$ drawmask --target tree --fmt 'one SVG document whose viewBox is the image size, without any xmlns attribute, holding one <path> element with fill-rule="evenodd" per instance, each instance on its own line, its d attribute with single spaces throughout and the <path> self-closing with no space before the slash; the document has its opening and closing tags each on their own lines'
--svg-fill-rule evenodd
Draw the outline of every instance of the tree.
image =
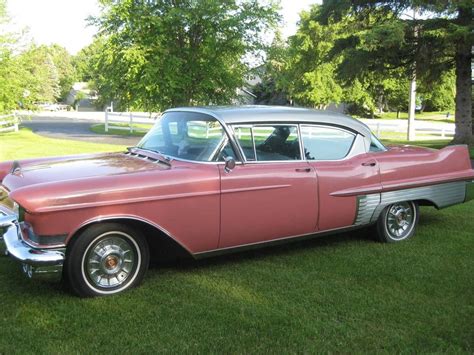
<svg viewBox="0 0 474 355">
<path fill-rule="evenodd" d="M 456 133 L 453 142 L 472 144 L 472 124 L 471 47 L 473 39 L 472 10 L 472 2 L 468 0 L 447 1 L 403 0 L 354 1 L 348 0 L 326 1 L 322 5 L 318 20 L 322 24 L 340 23 L 350 17 L 358 20 L 350 23 L 349 34 L 339 39 L 332 52 L 333 56 L 344 54 L 344 59 L 338 67 L 339 74 L 347 78 L 361 77 L 369 72 L 388 73 L 392 70 L 404 69 L 408 78 L 416 64 L 417 77 L 421 76 L 428 83 L 437 81 L 446 72 L 454 68 L 456 76 Z M 412 18 L 408 15 L 414 8 L 424 16 L 417 19 Z"/>
<path fill-rule="evenodd" d="M 235 96 L 237 87 L 242 86 L 244 77 L 250 65 L 243 59 L 250 53 L 254 53 L 263 48 L 263 34 L 275 24 L 278 19 L 276 6 L 271 2 L 261 6 L 258 1 L 250 0 L 195 1 L 191 0 L 128 0 L 118 1 L 102 0 L 102 14 L 95 20 L 106 43 L 95 65 L 103 75 L 97 82 L 99 93 L 119 100 L 123 105 L 151 110 L 161 110 L 170 106 L 228 103 Z"/>
<path fill-rule="evenodd" d="M 0 81 L 0 113 L 7 112 L 15 109 L 18 105 L 18 103 L 22 96 L 23 92 L 21 84 L 23 73 L 22 68 L 17 66 L 17 62 L 12 52 L 12 48 L 15 42 L 11 34 L 3 30 L 3 28 L 9 21 L 6 10 L 6 4 L 5 0 L 0 0 Z"/>
<path fill-rule="evenodd" d="M 327 61 L 327 56 L 333 45 L 337 31 L 336 26 L 325 26 L 320 24 L 314 20 L 319 12 L 319 6 L 314 5 L 309 12 L 304 11 L 301 13 L 300 24 L 296 34 L 289 39 L 289 48 L 288 63 L 287 67 L 288 73 L 289 92 L 298 103 L 314 107 L 323 108 L 332 103 L 338 103 L 342 101 L 343 90 L 340 84 L 336 79 L 335 71 L 337 67 L 337 60 L 331 61 Z"/>
<path fill-rule="evenodd" d="M 435 84 L 429 82 L 427 83 L 422 81 L 418 91 L 422 99 L 423 109 L 429 111 L 454 111 L 455 107 L 455 100 L 456 92 L 455 88 L 456 84 L 456 78 L 453 70 L 450 70 L 442 75 Z"/>
<path fill-rule="evenodd" d="M 31 105 L 40 102 L 54 102 L 61 96 L 60 81 L 58 70 L 54 62 L 47 46 L 33 46 L 29 49 L 19 55 L 18 61 L 19 65 L 24 69 L 26 73 L 24 82 L 22 84 L 25 90 L 26 90 L 31 94 L 25 99 L 27 105 Z"/>
<path fill-rule="evenodd" d="M 0 39 L 0 112 L 7 112 L 19 108 L 33 108 L 35 103 L 42 102 L 53 102 L 60 98 L 64 98 L 68 94 L 75 79 L 75 72 L 71 62 L 72 57 L 64 48 L 58 45 L 44 46 L 29 45 L 26 50 L 18 44 L 19 36 L 1 30 Z M 0 0 L 0 28 L 9 22 L 6 13 L 6 0 Z"/>
<path fill-rule="evenodd" d="M 288 103 L 289 99 L 287 90 L 286 75 L 286 67 L 288 59 L 288 47 L 283 39 L 280 31 L 276 31 L 274 38 L 271 44 L 266 50 L 266 58 L 264 64 L 254 69 L 254 74 L 261 78 L 261 82 L 257 84 L 253 87 L 253 93 L 257 96 L 256 101 L 257 104 L 273 105 L 284 105 Z"/>
<path fill-rule="evenodd" d="M 78 78 L 77 72 L 74 65 L 74 57 L 63 47 L 57 44 L 51 44 L 47 49 L 48 52 L 56 70 L 59 81 L 59 96 L 62 101 L 66 99 L 71 90 L 74 83 Z"/>
</svg>

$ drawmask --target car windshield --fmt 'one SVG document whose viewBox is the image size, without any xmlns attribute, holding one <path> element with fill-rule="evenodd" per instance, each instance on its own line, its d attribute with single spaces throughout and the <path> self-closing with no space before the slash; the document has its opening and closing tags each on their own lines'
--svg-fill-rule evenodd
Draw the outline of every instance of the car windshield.
<svg viewBox="0 0 474 355">
<path fill-rule="evenodd" d="M 139 148 L 154 151 L 171 157 L 197 161 L 213 161 L 226 140 L 226 135 L 220 123 L 214 118 L 205 114 L 193 112 L 168 112 L 163 115 L 155 124 L 151 130 L 144 136 L 137 146 Z"/>
</svg>

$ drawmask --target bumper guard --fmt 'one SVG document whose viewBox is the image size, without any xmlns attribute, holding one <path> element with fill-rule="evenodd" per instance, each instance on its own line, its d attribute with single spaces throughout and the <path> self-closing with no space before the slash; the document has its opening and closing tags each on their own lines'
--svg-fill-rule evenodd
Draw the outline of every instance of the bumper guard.
<svg viewBox="0 0 474 355">
<path fill-rule="evenodd" d="M 47 274 L 55 274 L 61 276 L 63 265 L 65 258 L 65 250 L 60 250 L 38 249 L 27 244 L 23 239 L 21 228 L 16 220 L 16 216 L 10 215 L 4 215 L 0 214 L 0 246 L 4 248 L 5 255 L 9 255 L 21 263 L 23 268 L 23 272 L 30 278 L 40 275 Z"/>
</svg>

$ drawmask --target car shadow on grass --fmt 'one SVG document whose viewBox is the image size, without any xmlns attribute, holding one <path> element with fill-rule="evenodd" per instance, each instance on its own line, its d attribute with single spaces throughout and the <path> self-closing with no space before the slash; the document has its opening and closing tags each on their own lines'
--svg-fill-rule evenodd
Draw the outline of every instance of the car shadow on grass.
<svg viewBox="0 0 474 355">
<path fill-rule="evenodd" d="M 150 266 L 151 273 L 157 270 L 168 270 L 188 272 L 194 269 L 204 269 L 217 266 L 223 266 L 227 264 L 238 264 L 256 260 L 277 257 L 287 257 L 296 255 L 304 251 L 313 250 L 317 252 L 318 249 L 329 248 L 346 245 L 353 243 L 376 243 L 373 232 L 368 228 L 364 228 L 348 232 L 321 236 L 315 235 L 310 239 L 296 241 L 286 241 L 281 244 L 263 246 L 255 249 L 243 251 L 231 252 L 217 256 L 197 260 L 190 257 L 163 263 L 155 260 Z"/>
</svg>

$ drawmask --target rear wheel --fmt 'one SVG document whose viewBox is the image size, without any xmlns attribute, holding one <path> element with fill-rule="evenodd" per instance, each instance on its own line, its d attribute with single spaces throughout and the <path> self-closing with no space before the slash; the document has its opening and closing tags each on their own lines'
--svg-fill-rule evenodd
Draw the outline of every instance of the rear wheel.
<svg viewBox="0 0 474 355">
<path fill-rule="evenodd" d="M 72 244 L 66 259 L 65 274 L 73 291 L 79 295 L 85 297 L 116 294 L 138 285 L 145 275 L 149 261 L 149 250 L 145 239 L 141 233 L 126 226 L 114 223 L 107 223 L 94 225 L 84 231 Z"/>
<path fill-rule="evenodd" d="M 377 233 L 378 239 L 382 242 L 394 243 L 411 238 L 415 232 L 415 228 L 418 222 L 419 216 L 419 212 L 418 205 L 412 201 L 406 201 L 404 202 L 397 202 L 386 207 L 382 212 L 377 222 Z"/>
</svg>

